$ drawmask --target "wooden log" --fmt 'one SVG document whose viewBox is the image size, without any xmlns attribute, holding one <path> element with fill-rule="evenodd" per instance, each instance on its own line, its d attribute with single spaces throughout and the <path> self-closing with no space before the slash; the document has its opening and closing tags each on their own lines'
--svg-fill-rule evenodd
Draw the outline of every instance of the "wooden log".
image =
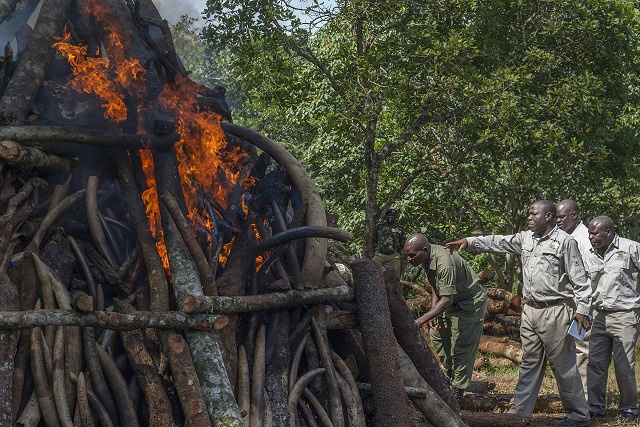
<svg viewBox="0 0 640 427">
<path fill-rule="evenodd" d="M 517 366 L 515 362 L 506 358 L 502 358 L 488 357 L 484 356 L 475 360 L 477 361 L 474 364 L 474 370 L 478 370 L 480 371 L 489 368 L 516 368 Z"/>
<path fill-rule="evenodd" d="M 77 164 L 77 159 L 70 159 L 52 155 L 37 147 L 25 147 L 15 141 L 7 140 L 2 140 L 0 143 L 0 159 L 8 164 L 20 169 L 31 169 L 35 168 L 54 173 L 68 173 L 75 164 Z"/>
<path fill-rule="evenodd" d="M 56 38 L 62 35 L 63 27 L 66 22 L 71 0 L 44 0 L 34 28 L 14 73 L 0 101 L 0 119 L 4 125 L 22 125 L 29 113 L 32 104 L 43 80 L 48 66 L 53 59 L 56 50 L 52 46 Z M 14 139 L 12 138 L 0 138 L 1 139 Z"/>
<path fill-rule="evenodd" d="M 218 337 L 212 332 L 187 330 L 185 334 L 190 348 L 196 371 L 201 382 L 201 386 L 210 417 L 213 424 L 221 424 L 233 427 L 239 427 L 243 426 L 243 420 L 233 394 L 233 390 L 226 369 Z M 166 211 L 162 215 L 162 220 L 165 238 L 171 270 L 173 286 L 177 301 L 183 301 L 187 294 L 199 296 L 204 294 L 202 288 L 195 264 L 181 238 L 173 221 Z M 172 186 L 160 184 L 169 177 L 157 175 L 158 191 L 164 194 Z"/>
<path fill-rule="evenodd" d="M 21 0 L 0 0 L 0 24 L 5 21 L 6 18 L 15 10 L 17 5 L 20 1 Z"/>
<path fill-rule="evenodd" d="M 318 289 L 312 290 L 292 291 L 257 295 L 226 297 L 221 296 L 213 297 L 187 295 L 183 301 L 183 310 L 187 313 L 206 313 L 213 314 L 244 313 L 265 310 L 278 310 L 298 306 L 333 302 L 338 301 L 349 301 L 353 299 L 353 290 L 347 286 L 343 286 L 336 288 Z"/>
<path fill-rule="evenodd" d="M 392 427 L 409 425 L 409 409 L 408 400 L 404 392 L 404 384 L 400 370 L 399 356 L 395 347 L 395 339 L 386 294 L 384 281 L 380 267 L 372 261 L 367 259 L 357 260 L 352 265 L 359 313 L 364 345 L 368 356 L 368 360 L 376 418 L 376 425 L 381 427 L 386 426 Z"/>
<path fill-rule="evenodd" d="M 495 337 L 487 335 L 482 335 L 480 340 L 479 349 L 480 351 L 498 354 L 503 356 L 511 360 L 516 363 L 522 363 L 522 348 L 520 343 L 510 340 L 507 338 Z"/>
<path fill-rule="evenodd" d="M 182 213 L 178 204 L 171 194 L 167 193 L 160 197 L 160 199 L 171 216 L 182 238 L 194 261 L 198 271 L 205 295 L 213 296 L 217 295 L 217 290 L 215 286 L 215 279 L 202 250 L 192 233 L 191 227 Z"/>
<path fill-rule="evenodd" d="M 401 286 L 398 279 L 392 270 L 388 270 L 384 275 L 386 294 L 390 311 L 391 319 L 398 342 L 410 358 L 420 374 L 434 390 L 455 413 L 459 414 L 460 409 L 448 380 L 439 363 L 416 324 L 412 315 L 404 301 Z"/>
<path fill-rule="evenodd" d="M 13 311 L 0 311 L 0 329 L 25 329 L 40 326 L 73 326 L 96 327 L 123 331 L 146 328 L 167 329 L 207 330 L 223 328 L 226 324 L 226 319 L 222 316 L 202 314 L 186 314 L 182 312 L 161 312 L 139 311 L 129 314 L 104 311 L 97 311 L 89 313 L 80 313 L 73 311 L 58 309 L 41 310 Z"/>
<path fill-rule="evenodd" d="M 504 301 L 489 299 L 487 306 L 487 310 L 486 312 L 488 316 L 495 314 L 505 314 L 509 307 L 509 302 Z"/>
<path fill-rule="evenodd" d="M 480 413 L 495 412 L 507 412 L 513 405 L 513 394 L 492 394 L 465 394 L 464 399 L 466 410 Z M 558 395 L 552 394 L 547 395 L 539 395 L 537 399 L 533 412 L 558 413 L 564 412 L 561 401 Z"/>
<path fill-rule="evenodd" d="M 167 344 L 165 352 L 169 358 L 172 376 L 185 414 L 185 422 L 187 427 L 207 427 L 211 425 L 206 405 L 204 401 L 200 387 L 200 383 L 193 364 L 187 343 L 181 335 L 173 332 L 168 332 L 166 338 Z"/>
<path fill-rule="evenodd" d="M 470 393 L 487 393 L 487 392 L 495 389 L 496 385 L 495 380 L 488 380 L 484 381 L 472 380 L 469 386 L 465 392 Z"/>
<path fill-rule="evenodd" d="M 171 410 L 171 404 L 159 374 L 159 369 L 150 354 L 145 345 L 145 339 L 140 329 L 135 330 L 125 331 L 121 332 L 122 341 L 139 383 L 144 393 L 149 410 L 149 424 L 160 427 L 164 426 L 171 427 L 175 424 Z M 116 301 L 116 310 L 130 313 L 134 311 L 133 307 L 123 302 Z"/>
<path fill-rule="evenodd" d="M 517 414 L 503 413 L 473 412 L 464 410 L 462 413 L 465 419 L 468 423 L 470 427 L 488 427 L 507 426 L 511 427 L 528 426 L 533 422 L 531 418 L 522 416 Z"/>
<path fill-rule="evenodd" d="M 146 215 L 144 206 L 137 188 L 128 156 L 122 150 L 111 150 L 117 164 L 120 187 L 134 228 L 138 243 L 147 272 L 149 282 L 151 305 L 152 310 L 156 312 L 165 312 L 169 310 L 168 283 L 161 260 L 154 241 Z M 159 332 L 164 351 L 168 356 L 174 379 L 174 384 L 189 426 L 200 427 L 210 425 L 210 421 L 206 406 L 189 348 L 183 337 L 171 331 Z"/>
<path fill-rule="evenodd" d="M 416 367 L 409 357 L 399 344 L 397 346 L 400 357 L 402 371 L 406 386 L 407 393 L 411 400 L 418 409 L 431 424 L 437 427 L 460 427 L 468 425 L 459 413 L 457 413 L 445 403 L 442 399 L 419 373 Z M 408 388 L 415 389 L 420 389 L 424 393 L 418 394 L 409 392 Z M 437 412 L 432 408 L 438 408 Z"/>
<path fill-rule="evenodd" d="M 81 144 L 90 146 L 114 148 L 123 148 L 129 150 L 152 149 L 167 150 L 181 137 L 176 134 L 161 136 L 142 134 L 119 134 L 102 131 L 62 126 L 7 126 L 0 128 L 0 140 L 10 140 L 20 142 L 41 142 L 54 141 Z"/>
<path fill-rule="evenodd" d="M 231 252 L 226 260 L 225 269 L 216 280 L 217 293 L 221 297 L 240 296 L 244 295 L 250 284 L 256 277 L 256 266 L 255 259 L 252 255 L 257 241 L 252 225 L 255 218 L 251 215 L 239 225 L 240 232 L 236 235 Z M 227 315 L 229 319 L 229 327 L 222 330 L 218 335 L 221 348 L 229 378 L 235 378 L 237 374 L 237 352 L 238 344 L 236 332 L 240 324 L 240 315 L 231 313 Z M 246 349 L 253 349 L 248 345 Z"/>
<path fill-rule="evenodd" d="M 224 131 L 243 139 L 249 142 L 267 153 L 285 168 L 289 178 L 299 191 L 303 202 L 308 205 L 306 212 L 306 225 L 311 226 L 327 226 L 326 217 L 323 205 L 315 184 L 299 161 L 286 150 L 267 138 L 249 129 L 226 122 L 221 122 L 221 126 Z M 305 255 L 302 267 L 302 275 L 305 279 L 305 287 L 316 288 L 320 286 L 327 250 L 327 241 L 323 238 L 306 238 Z"/>
</svg>

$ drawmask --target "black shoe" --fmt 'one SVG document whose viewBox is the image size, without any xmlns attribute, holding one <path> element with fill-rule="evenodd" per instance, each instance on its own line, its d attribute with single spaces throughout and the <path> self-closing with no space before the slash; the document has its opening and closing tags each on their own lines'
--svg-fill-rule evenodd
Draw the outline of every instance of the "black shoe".
<svg viewBox="0 0 640 427">
<path fill-rule="evenodd" d="M 622 412 L 621 415 L 625 422 L 634 422 L 636 419 L 636 415 L 631 412 Z"/>
<path fill-rule="evenodd" d="M 606 416 L 606 412 L 597 412 L 589 411 L 590 418 L 591 417 L 604 417 Z"/>
<path fill-rule="evenodd" d="M 589 421 L 580 421 L 565 417 L 565 418 L 558 420 L 554 421 L 554 425 L 556 426 L 565 427 L 574 427 L 587 426 L 589 423 Z"/>
</svg>

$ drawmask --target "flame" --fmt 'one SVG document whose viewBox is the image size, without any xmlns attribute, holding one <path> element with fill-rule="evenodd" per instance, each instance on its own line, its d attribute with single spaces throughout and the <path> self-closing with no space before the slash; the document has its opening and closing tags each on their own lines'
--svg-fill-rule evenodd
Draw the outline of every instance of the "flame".
<svg viewBox="0 0 640 427">
<path fill-rule="evenodd" d="M 151 231 L 156 243 L 156 247 L 162 260 L 164 269 L 167 274 L 170 272 L 168 259 L 168 255 L 164 239 L 164 235 L 161 221 L 158 195 L 155 177 L 155 170 L 151 150 L 140 150 L 140 155 L 142 168 L 147 184 L 147 189 L 142 193 L 142 197 L 145 207 L 146 214 L 149 222 Z"/>
<path fill-rule="evenodd" d="M 246 172 L 251 162 L 250 158 L 240 147 L 228 148 L 226 139 L 220 125 L 220 115 L 201 109 L 197 95 L 199 88 L 191 80 L 177 76 L 171 84 L 166 84 L 152 106 L 146 100 L 145 70 L 137 60 L 127 57 L 122 41 L 116 32 L 107 31 L 105 43 L 108 48 L 108 59 L 105 52 L 98 52 L 102 57 L 92 57 L 87 54 L 87 47 L 72 45 L 70 33 L 66 30 L 64 37 L 53 45 L 71 64 L 74 76 L 69 85 L 75 90 L 95 95 L 100 99 L 105 118 L 121 123 L 134 114 L 140 115 L 143 109 L 153 110 L 158 109 L 170 115 L 177 124 L 177 132 L 182 137 L 174 146 L 178 163 L 181 187 L 194 233 L 202 226 L 209 231 L 209 237 L 213 234 L 214 222 L 199 199 L 215 200 L 223 209 L 227 209 L 228 197 L 236 187 L 247 192 L 256 183 Z M 159 252 L 168 273 L 168 259 L 162 231 L 157 190 L 155 181 L 153 160 L 149 150 L 141 150 L 140 154 L 148 188 L 143 195 L 146 211 Z M 105 16 L 101 5 L 93 0 L 88 0 L 87 5 L 88 11 L 99 20 Z M 223 266 L 232 248 L 233 240 L 222 247 L 219 262 Z M 139 111 L 128 111 L 126 102 L 128 98 L 136 99 Z M 248 210 L 243 197 L 242 204 L 243 213 L 247 214 Z M 142 126 L 145 121 L 139 116 L 138 121 Z"/>
</svg>

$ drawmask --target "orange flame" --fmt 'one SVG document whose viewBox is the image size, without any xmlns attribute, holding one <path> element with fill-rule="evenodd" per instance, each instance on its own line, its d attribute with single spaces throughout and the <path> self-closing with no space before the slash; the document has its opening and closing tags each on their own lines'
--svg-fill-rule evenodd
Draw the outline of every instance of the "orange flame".
<svg viewBox="0 0 640 427">
<path fill-rule="evenodd" d="M 174 82 L 165 86 L 158 97 L 159 108 L 174 115 L 181 139 L 174 145 L 178 164 L 181 186 L 187 207 L 189 219 L 195 231 L 201 226 L 213 233 L 214 223 L 198 199 L 198 195 L 214 200 L 225 209 L 228 196 L 236 186 L 246 191 L 256 183 L 241 172 L 250 164 L 250 157 L 238 147 L 227 149 L 227 142 L 219 123 L 220 118 L 217 114 L 200 109 L 197 96 L 198 87 L 188 79 L 177 76 Z M 125 100 L 128 95 L 139 101 L 145 101 L 144 69 L 137 60 L 127 58 L 122 42 L 116 33 L 108 31 L 109 60 L 104 57 L 94 58 L 87 55 L 87 46 L 73 46 L 69 32 L 54 46 L 71 64 L 75 76 L 69 83 L 73 89 L 95 95 L 101 100 L 105 117 L 119 123 L 127 119 L 128 113 Z M 159 204 L 154 174 L 153 158 L 148 150 L 141 150 L 140 154 L 148 188 L 143 195 L 147 215 L 161 256 L 168 272 L 168 258 L 161 227 Z M 223 246 L 219 259 L 220 264 L 224 265 L 232 246 L 232 241 Z M 87 1 L 90 11 L 100 19 L 101 7 L 97 2 Z M 248 209 L 243 199 L 242 208 L 246 215 Z"/>
</svg>

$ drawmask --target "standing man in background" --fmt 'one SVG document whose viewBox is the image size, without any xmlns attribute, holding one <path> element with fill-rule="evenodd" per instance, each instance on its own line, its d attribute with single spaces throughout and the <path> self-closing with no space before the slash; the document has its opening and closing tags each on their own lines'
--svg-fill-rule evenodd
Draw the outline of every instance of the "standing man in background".
<svg viewBox="0 0 640 427">
<path fill-rule="evenodd" d="M 395 209 L 391 208 L 385 211 L 385 221 L 378 224 L 376 228 L 375 237 L 376 247 L 373 259 L 378 265 L 389 267 L 394 269 L 397 277 L 401 277 L 404 269 L 404 260 L 403 251 L 405 239 L 405 234 L 403 228 L 396 223 L 397 213 Z"/>
<path fill-rule="evenodd" d="M 545 372 L 547 359 L 554 374 L 563 406 L 567 413 L 566 417 L 556 421 L 555 425 L 564 427 L 588 425 L 590 418 L 589 410 L 576 364 L 575 339 L 566 334 L 573 319 L 577 321 L 579 330 L 590 328 L 588 317 L 591 301 L 591 285 L 575 239 L 556 226 L 556 205 L 548 200 L 539 200 L 530 205 L 527 219 L 529 230 L 510 235 L 493 235 L 463 238 L 446 244 L 445 248 L 463 250 L 470 247 L 483 252 L 512 253 L 521 255 L 523 295 L 528 301 L 522 312 L 520 331 L 523 353 L 518 382 L 514 392 L 514 407 L 508 412 L 530 417 L 533 411 Z"/>
<path fill-rule="evenodd" d="M 586 270 L 589 271 L 589 256 L 592 248 L 587 227 L 579 217 L 579 211 L 577 203 L 574 200 L 566 199 L 559 202 L 556 206 L 556 223 L 559 228 L 572 236 L 577 241 L 579 250 Z M 590 329 L 585 334 L 583 340 L 576 340 L 576 362 L 579 370 L 585 396 L 588 400 L 587 368 L 589 349 L 589 345 Z"/>
<path fill-rule="evenodd" d="M 638 273 L 640 269 L 640 243 L 620 237 L 615 233 L 613 221 L 608 216 L 598 216 L 591 221 L 588 228 L 593 249 L 590 254 L 590 270 L 593 287 L 593 298 L 594 316 L 591 334 L 588 368 L 588 396 L 589 408 L 593 415 L 604 415 L 606 411 L 606 395 L 608 371 L 613 354 L 614 369 L 620 395 L 619 409 L 623 418 L 627 421 L 635 421 L 638 411 L 638 395 L 635 371 L 636 343 L 638 338 L 640 318 L 640 286 L 638 282 Z"/>
</svg>

